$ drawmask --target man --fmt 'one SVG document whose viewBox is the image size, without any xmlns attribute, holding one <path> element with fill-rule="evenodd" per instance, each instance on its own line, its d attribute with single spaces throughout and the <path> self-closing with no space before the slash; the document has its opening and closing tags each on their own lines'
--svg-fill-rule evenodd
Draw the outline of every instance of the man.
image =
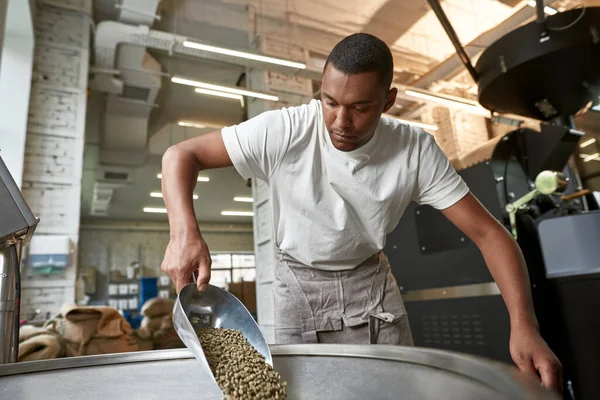
<svg viewBox="0 0 600 400">
<path fill-rule="evenodd" d="M 339 42 L 329 56 L 324 70 L 320 101 L 314 100 L 305 105 L 267 112 L 238 125 L 185 141 L 169 148 L 163 157 L 162 186 L 171 233 L 162 268 L 174 281 L 178 291 L 189 282 L 192 272 L 197 271 L 198 289 L 209 282 L 211 261 L 209 251 L 199 231 L 192 204 L 192 194 L 199 170 L 232 166 L 245 178 L 268 180 L 278 252 L 275 291 L 275 334 L 277 343 L 380 343 L 412 345 L 412 336 L 399 290 L 382 250 L 388 233 L 393 230 L 411 201 L 436 207 L 479 247 L 507 305 L 511 326 L 510 352 L 517 366 L 524 372 L 540 376 L 545 386 L 561 390 L 561 364 L 540 336 L 533 308 L 526 269 L 522 255 L 515 241 L 475 198 L 428 133 L 382 116 L 395 102 L 398 89 L 391 89 L 393 62 L 390 50 L 382 41 L 368 34 L 354 34 Z"/>
</svg>

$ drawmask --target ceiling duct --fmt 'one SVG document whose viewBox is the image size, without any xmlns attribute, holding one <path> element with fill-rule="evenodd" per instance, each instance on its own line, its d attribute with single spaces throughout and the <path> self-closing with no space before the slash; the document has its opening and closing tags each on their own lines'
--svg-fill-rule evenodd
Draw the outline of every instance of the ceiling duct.
<svg viewBox="0 0 600 400">
<path fill-rule="evenodd" d="M 156 11 L 160 0 L 121 0 L 119 4 L 115 4 L 115 6 L 118 10 L 117 19 L 122 22 L 134 25 L 144 25 L 151 26 L 155 20 L 160 20 L 160 16 L 156 14 Z"/>
<path fill-rule="evenodd" d="M 316 80 L 320 80 L 322 76 L 322 71 L 308 68 L 304 69 L 274 64 L 267 64 L 261 61 L 208 51 L 184 46 L 185 41 L 202 42 L 195 39 L 162 31 L 152 30 L 146 26 L 135 26 L 113 21 L 104 21 L 98 24 L 95 47 L 95 69 L 96 73 L 89 83 L 92 89 L 119 94 L 123 91 L 123 83 L 119 78 L 116 68 L 117 50 L 122 45 L 129 44 L 172 53 L 176 53 L 193 57 L 225 62 L 250 68 L 261 68 Z"/>
<path fill-rule="evenodd" d="M 161 85 L 161 66 L 143 47 L 120 42 L 120 38 L 127 35 L 129 28 L 140 29 L 149 29 L 142 26 L 132 27 L 122 22 L 151 24 L 157 18 L 155 14 L 158 0 L 124 0 L 117 5 L 120 22 L 106 30 L 102 22 L 96 31 L 94 47 L 96 58 L 96 66 L 90 70 L 94 75 L 90 82 L 91 89 L 107 93 L 98 166 L 97 166 L 90 211 L 92 215 L 107 215 L 114 190 L 133 182 L 132 177 L 135 168 L 145 165 L 147 157 L 148 121 Z"/>
</svg>

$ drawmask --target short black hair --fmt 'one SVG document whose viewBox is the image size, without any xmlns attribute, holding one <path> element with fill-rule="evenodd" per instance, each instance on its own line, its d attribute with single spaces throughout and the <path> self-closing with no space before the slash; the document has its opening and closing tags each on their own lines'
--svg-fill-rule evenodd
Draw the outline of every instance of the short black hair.
<svg viewBox="0 0 600 400">
<path fill-rule="evenodd" d="M 373 35 L 365 33 L 357 33 L 346 37 L 335 46 L 329 55 L 325 64 L 324 71 L 330 62 L 337 70 L 346 74 L 356 74 L 368 72 L 377 72 L 386 90 L 390 88 L 393 77 L 393 58 L 390 48 L 380 39 Z"/>
</svg>

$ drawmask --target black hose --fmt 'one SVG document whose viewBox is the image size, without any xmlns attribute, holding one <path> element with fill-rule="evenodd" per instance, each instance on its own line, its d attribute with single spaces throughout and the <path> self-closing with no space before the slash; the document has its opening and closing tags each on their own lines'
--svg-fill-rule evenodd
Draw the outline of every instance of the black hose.
<svg viewBox="0 0 600 400">
<path fill-rule="evenodd" d="M 454 46 L 457 53 L 461 61 L 465 66 L 475 82 L 478 82 L 478 74 L 472 64 L 468 55 L 459 40 L 457 35 L 442 8 L 439 0 L 427 0 L 430 6 L 440 22 L 446 33 Z"/>
<path fill-rule="evenodd" d="M 536 0 L 536 6 L 537 22 L 540 23 L 544 23 L 546 18 L 545 17 L 545 0 Z"/>
</svg>

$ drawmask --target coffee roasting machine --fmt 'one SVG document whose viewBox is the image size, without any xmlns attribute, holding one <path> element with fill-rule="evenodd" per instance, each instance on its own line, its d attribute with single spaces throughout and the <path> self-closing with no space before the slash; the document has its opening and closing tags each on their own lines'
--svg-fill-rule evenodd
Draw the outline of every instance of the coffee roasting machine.
<svg viewBox="0 0 600 400">
<path fill-rule="evenodd" d="M 600 398 L 600 260 L 600 211 L 593 195 L 583 189 L 573 161 L 573 154 L 583 133 L 575 128 L 573 117 L 600 95 L 600 7 L 579 8 L 545 17 L 543 0 L 536 1 L 537 19 L 509 33 L 488 47 L 473 67 L 437 0 L 428 0 L 454 45 L 460 58 L 478 85 L 480 104 L 494 113 L 509 113 L 540 121 L 540 131 L 521 128 L 493 140 L 460 160 L 455 165 L 473 193 L 486 207 L 516 238 L 526 258 L 534 301 L 542 335 L 563 363 L 564 373 L 565 399 L 590 400 Z M 477 247 L 438 211 L 429 207 L 412 204 L 398 226 L 388 238 L 386 251 L 404 296 L 416 344 L 480 355 L 511 363 L 508 346 L 510 330 L 506 307 Z"/>
<path fill-rule="evenodd" d="M 19 314 L 20 304 L 20 262 L 22 246 L 30 241 L 38 222 L 29 208 L 6 166 L 0 156 L 0 364 L 17 362 L 18 352 L 20 318 Z"/>
</svg>

